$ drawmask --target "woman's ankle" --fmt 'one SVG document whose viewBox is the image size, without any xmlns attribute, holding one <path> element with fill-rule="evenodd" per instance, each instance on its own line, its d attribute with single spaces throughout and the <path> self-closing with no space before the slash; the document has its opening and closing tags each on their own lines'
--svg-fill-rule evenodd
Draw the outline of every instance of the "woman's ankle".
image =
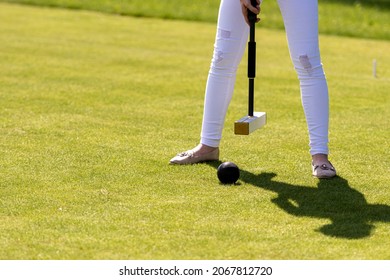
<svg viewBox="0 0 390 280">
<path fill-rule="evenodd" d="M 196 146 L 193 150 L 196 154 L 197 152 L 201 154 L 208 153 L 209 153 L 216 150 L 217 149 L 219 148 L 217 147 L 213 147 L 203 144 L 200 143 L 200 144 Z"/>
<path fill-rule="evenodd" d="M 323 154 L 319 153 L 320 154 L 316 154 L 312 155 L 312 162 L 315 164 L 325 163 L 329 162 L 328 157 L 328 155 L 327 154 Z"/>
</svg>

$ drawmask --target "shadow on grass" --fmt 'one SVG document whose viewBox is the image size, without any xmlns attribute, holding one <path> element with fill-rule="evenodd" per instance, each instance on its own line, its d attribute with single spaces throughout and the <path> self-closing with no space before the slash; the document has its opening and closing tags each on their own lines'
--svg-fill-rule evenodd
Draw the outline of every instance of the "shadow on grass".
<svg viewBox="0 0 390 280">
<path fill-rule="evenodd" d="M 276 193 L 278 196 L 271 201 L 286 212 L 297 217 L 308 217 L 328 219 L 332 222 L 319 228 L 318 231 L 325 235 L 338 238 L 353 239 L 358 239 L 367 237 L 371 235 L 375 227 L 373 222 L 390 222 L 390 206 L 382 204 L 368 204 L 363 194 L 352 188 L 349 184 L 347 180 L 341 177 L 325 180 L 319 180 L 317 188 L 289 184 L 284 182 L 279 182 L 272 179 L 278 174 L 272 173 L 262 173 L 257 175 L 244 170 L 240 170 L 240 180 L 251 185 Z M 213 167 L 217 168 L 221 162 L 208 163 Z"/>
</svg>

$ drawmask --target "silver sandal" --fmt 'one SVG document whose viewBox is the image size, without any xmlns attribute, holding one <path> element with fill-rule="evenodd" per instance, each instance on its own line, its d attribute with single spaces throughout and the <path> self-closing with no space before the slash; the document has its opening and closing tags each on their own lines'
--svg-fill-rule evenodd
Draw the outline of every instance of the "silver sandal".
<svg viewBox="0 0 390 280">
<path fill-rule="evenodd" d="M 199 163 L 209 161 L 215 161 L 219 160 L 219 148 L 217 148 L 212 151 L 207 153 L 200 154 L 196 153 L 195 153 L 191 150 L 181 153 L 177 155 L 173 158 L 170 160 L 170 164 L 179 164 L 177 165 L 192 164 Z"/>
<path fill-rule="evenodd" d="M 315 177 L 322 179 L 332 178 L 332 177 L 336 176 L 336 170 L 330 162 L 328 163 L 324 163 L 320 165 L 316 165 L 312 164 L 312 175 Z"/>
</svg>

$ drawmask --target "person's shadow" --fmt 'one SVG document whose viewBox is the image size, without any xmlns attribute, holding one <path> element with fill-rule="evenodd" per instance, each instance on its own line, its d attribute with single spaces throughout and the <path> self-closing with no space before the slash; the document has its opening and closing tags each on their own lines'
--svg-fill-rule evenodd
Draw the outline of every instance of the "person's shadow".
<svg viewBox="0 0 390 280">
<path fill-rule="evenodd" d="M 269 191 L 275 192 L 278 196 L 272 200 L 278 207 L 290 214 L 296 216 L 301 216 L 325 219 L 329 219 L 330 223 L 319 228 L 318 231 L 326 235 L 339 238 L 354 239 L 364 238 L 371 235 L 375 227 L 373 222 L 390 222 L 390 206 L 382 204 L 368 204 L 363 194 L 354 189 L 349 185 L 347 180 L 339 176 L 328 180 L 324 179 L 318 181 L 318 188 L 314 187 L 294 185 L 274 180 L 277 174 L 273 173 L 262 173 L 257 175 L 244 170 L 240 170 L 240 180 L 244 182 Z M 212 165 L 218 166 L 216 162 Z"/>
</svg>

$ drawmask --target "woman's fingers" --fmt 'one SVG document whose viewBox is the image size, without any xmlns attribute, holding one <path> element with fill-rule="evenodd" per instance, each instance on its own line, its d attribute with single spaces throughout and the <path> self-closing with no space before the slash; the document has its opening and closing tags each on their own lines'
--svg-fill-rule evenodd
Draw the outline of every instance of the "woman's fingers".
<svg viewBox="0 0 390 280">
<path fill-rule="evenodd" d="M 260 13 L 260 0 L 257 0 L 257 5 L 253 7 L 250 0 L 240 0 L 241 4 L 242 12 L 246 22 L 249 24 L 248 13 L 248 9 L 252 12 L 257 15 Z M 260 22 L 260 18 L 258 18 L 257 17 L 256 22 Z"/>
</svg>

